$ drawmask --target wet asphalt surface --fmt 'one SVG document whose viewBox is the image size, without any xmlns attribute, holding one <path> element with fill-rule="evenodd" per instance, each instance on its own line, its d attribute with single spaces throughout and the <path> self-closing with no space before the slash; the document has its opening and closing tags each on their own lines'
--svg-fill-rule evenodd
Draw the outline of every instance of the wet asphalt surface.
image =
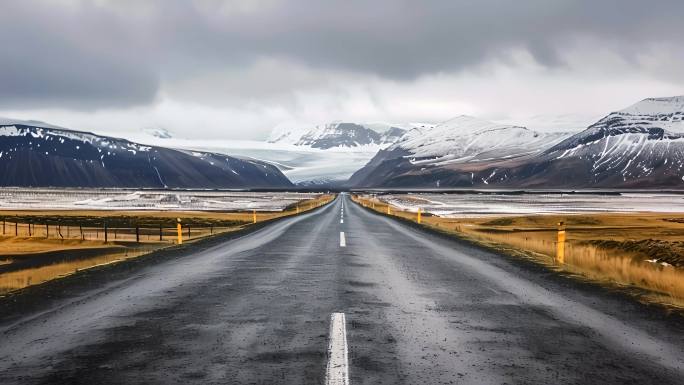
<svg viewBox="0 0 684 385">
<path fill-rule="evenodd" d="M 209 248 L 136 269 L 124 278 L 106 279 L 77 294 L 35 305 L 24 315 L 0 318 L 0 384 L 324 384 L 330 313 L 346 313 L 351 384 L 684 384 L 684 329 L 624 298 L 593 290 L 465 243 L 435 235 L 360 208 L 344 194 L 333 203 L 317 211 L 278 221 L 254 232 Z M 346 247 L 340 247 L 340 230 L 346 233 Z M 344 223 L 339 223 L 344 200 Z"/>
</svg>

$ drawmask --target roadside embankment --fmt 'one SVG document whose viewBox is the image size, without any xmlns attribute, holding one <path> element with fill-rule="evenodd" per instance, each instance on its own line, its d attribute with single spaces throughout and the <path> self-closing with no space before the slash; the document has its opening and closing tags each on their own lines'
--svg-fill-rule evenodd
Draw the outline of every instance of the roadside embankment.
<svg viewBox="0 0 684 385">
<path fill-rule="evenodd" d="M 415 223 L 431 230 L 466 240 L 497 251 L 541 264 L 552 270 L 567 273 L 575 277 L 627 290 L 641 300 L 663 304 L 680 309 L 684 308 L 684 223 L 684 214 L 646 213 L 588 213 L 584 214 L 469 217 L 465 218 L 436 216 L 419 210 L 413 211 L 403 210 L 373 196 L 356 195 L 351 198 L 359 204 L 378 213 Z"/>
<path fill-rule="evenodd" d="M 254 225 L 305 212 L 326 204 L 334 199 L 334 195 L 323 194 L 292 204 L 279 211 L 257 211 L 246 208 L 242 211 L 226 212 L 193 211 L 189 212 L 168 211 L 58 210 L 44 210 L 0 211 L 0 296 L 10 292 L 58 278 L 64 277 L 83 270 L 135 258 L 182 243 L 192 243 L 206 238 L 247 229 Z"/>
</svg>

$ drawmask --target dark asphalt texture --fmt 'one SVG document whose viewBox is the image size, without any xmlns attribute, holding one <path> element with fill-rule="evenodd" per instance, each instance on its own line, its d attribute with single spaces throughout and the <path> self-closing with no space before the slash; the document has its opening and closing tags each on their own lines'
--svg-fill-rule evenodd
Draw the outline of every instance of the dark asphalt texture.
<svg viewBox="0 0 684 385">
<path fill-rule="evenodd" d="M 334 203 L 315 211 L 279 221 L 233 240 L 135 269 L 125 277 L 103 279 L 78 294 L 35 304 L 25 315 L 0 315 L 0 384 L 325 384 L 329 320 L 332 312 L 346 313 L 351 384 L 684 384 L 684 328 L 624 298 L 570 283 L 556 276 L 456 240 L 447 239 L 368 211 L 342 195 Z M 340 230 L 345 232 L 347 247 L 340 247 Z M 344 200 L 344 224 L 340 223 L 340 211 Z"/>
</svg>

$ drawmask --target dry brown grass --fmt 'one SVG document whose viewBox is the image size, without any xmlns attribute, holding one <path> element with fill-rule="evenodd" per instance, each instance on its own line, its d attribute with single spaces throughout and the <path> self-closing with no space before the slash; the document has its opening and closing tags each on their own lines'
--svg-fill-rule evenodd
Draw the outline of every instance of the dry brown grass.
<svg viewBox="0 0 684 385">
<path fill-rule="evenodd" d="M 102 241 L 82 241 L 79 239 L 69 239 L 65 240 L 51 239 L 43 239 L 36 237 L 7 237 L 0 237 L 0 256 L 5 255 L 15 255 L 30 254 L 60 250 L 82 248 L 100 248 L 107 247 Z"/>
<path fill-rule="evenodd" d="M 681 240 L 684 240 L 684 221 L 681 214 L 641 213 L 620 214 L 606 213 L 605 214 L 516 216 L 476 218 L 446 218 L 422 215 L 422 225 L 461 237 L 510 254 L 521 255 L 553 268 L 575 273 L 591 280 L 641 288 L 654 293 L 648 298 L 658 302 L 663 302 L 684 308 L 684 271 Z M 563 221 L 566 225 L 565 259 L 563 265 L 555 262 L 558 232 L 557 223 Z M 356 202 L 386 215 L 388 205 L 384 202 L 354 195 Z M 412 221 L 417 221 L 417 214 L 390 207 L 391 214 Z M 658 263 L 650 263 L 645 260 L 658 259 Z M 662 261 L 675 266 L 662 266 Z"/>
<path fill-rule="evenodd" d="M 45 265 L 7 272 L 0 274 L 0 294 L 23 288 L 28 286 L 42 283 L 52 279 L 63 277 L 74 273 L 80 270 L 102 265 L 119 262 L 128 259 L 137 257 L 148 253 L 157 249 L 153 247 L 142 247 L 138 248 L 123 248 L 119 251 L 112 252 L 109 248 L 108 251 L 90 258 L 59 261 Z"/>
</svg>

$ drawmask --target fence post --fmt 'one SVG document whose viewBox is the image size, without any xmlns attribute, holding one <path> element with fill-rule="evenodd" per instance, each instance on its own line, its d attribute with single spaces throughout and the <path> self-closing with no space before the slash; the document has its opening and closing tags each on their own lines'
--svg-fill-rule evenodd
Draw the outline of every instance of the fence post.
<svg viewBox="0 0 684 385">
<path fill-rule="evenodd" d="M 417 215 L 417 223 L 420 224 L 421 224 L 421 208 L 418 208 Z"/>
<path fill-rule="evenodd" d="M 104 226 L 104 242 L 107 243 L 108 241 L 108 232 L 107 223 L 105 219 Z"/>
<path fill-rule="evenodd" d="M 556 251 L 556 261 L 559 265 L 564 263 L 564 256 L 566 236 L 566 228 L 564 222 L 560 221 L 558 224 L 557 253 Z"/>
<path fill-rule="evenodd" d="M 83 229 L 81 224 L 79 224 L 79 227 L 81 239 L 83 242 L 84 238 Z"/>
<path fill-rule="evenodd" d="M 177 237 L 178 237 L 177 241 L 179 245 L 182 244 L 182 232 L 181 219 L 179 218 L 177 218 Z"/>
<path fill-rule="evenodd" d="M 253 210 L 253 223 L 255 224 L 257 223 L 257 219 L 256 210 Z"/>
<path fill-rule="evenodd" d="M 18 222 L 15 222 L 15 236 L 18 236 Z"/>
<path fill-rule="evenodd" d="M 160 242 L 163 241 L 163 226 L 160 222 L 159 227 L 159 240 Z"/>
<path fill-rule="evenodd" d="M 46 228 L 46 239 L 49 238 L 49 226 L 46 222 L 45 226 Z"/>
<path fill-rule="evenodd" d="M 136 225 L 135 231 L 136 239 L 136 243 L 139 243 L 140 242 L 139 237 L 139 225 Z"/>
</svg>

